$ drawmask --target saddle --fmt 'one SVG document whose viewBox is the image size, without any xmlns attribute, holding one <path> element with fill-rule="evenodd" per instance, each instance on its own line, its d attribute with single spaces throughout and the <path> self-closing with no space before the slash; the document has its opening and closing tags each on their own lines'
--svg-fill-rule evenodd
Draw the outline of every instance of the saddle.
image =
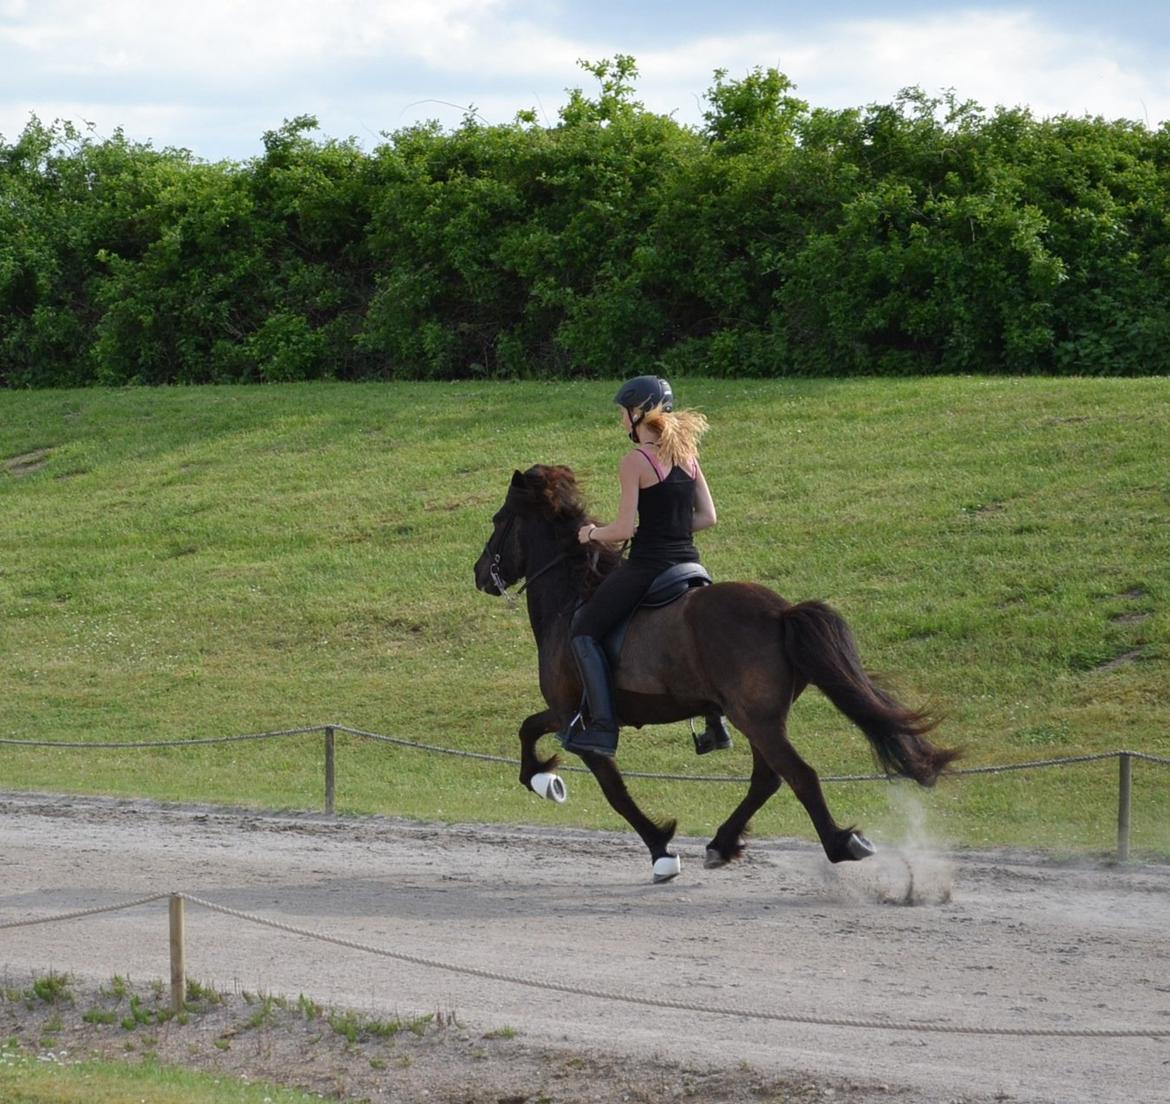
<svg viewBox="0 0 1170 1104">
<path fill-rule="evenodd" d="M 643 608 L 659 608 L 667 606 L 676 601 L 692 588 L 710 585 L 713 581 L 705 567 L 697 563 L 681 563 L 668 568 L 656 578 L 639 604 L 627 617 L 610 631 L 601 642 L 612 670 L 616 670 L 630 622 L 637 611 Z"/>
<path fill-rule="evenodd" d="M 684 563 L 672 566 L 657 576 L 637 606 L 605 636 L 601 643 L 611 673 L 617 670 L 621 653 L 631 620 L 640 609 L 664 607 L 678 600 L 692 588 L 711 585 L 713 581 L 705 568 L 699 563 Z M 702 734 L 696 733 L 692 720 L 692 732 L 697 753 L 704 754 L 709 751 L 730 747 L 730 738 L 718 713 L 708 717 L 708 730 Z M 563 744 L 576 725 L 583 725 L 587 707 L 587 695 L 583 693 L 579 709 L 560 738 Z M 713 730 L 712 725 L 717 722 L 717 728 Z"/>
</svg>

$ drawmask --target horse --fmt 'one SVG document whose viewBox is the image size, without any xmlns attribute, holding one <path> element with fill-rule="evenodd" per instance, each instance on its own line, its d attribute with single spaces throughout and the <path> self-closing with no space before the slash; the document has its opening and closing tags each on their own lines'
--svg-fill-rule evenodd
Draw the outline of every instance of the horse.
<svg viewBox="0 0 1170 1104">
<path fill-rule="evenodd" d="M 852 631 L 841 615 L 819 599 L 792 604 L 767 587 L 749 582 L 721 582 L 689 589 L 669 606 L 637 610 L 629 624 L 613 679 L 618 724 L 636 727 L 675 722 L 722 711 L 750 742 L 752 769 L 747 793 L 706 846 L 705 867 L 717 868 L 743 856 L 748 821 L 786 781 L 808 814 L 829 862 L 861 861 L 877 851 L 855 826 L 839 826 L 829 810 L 816 772 L 797 752 L 786 733 L 789 710 L 810 683 L 865 734 L 886 775 L 906 777 L 929 788 L 961 752 L 932 744 L 926 737 L 938 724 L 927 712 L 905 706 L 864 670 Z M 540 758 L 535 747 L 542 736 L 565 730 L 579 710 L 583 689 L 568 646 L 571 616 L 608 572 L 620 569 L 621 555 L 611 547 L 577 542 L 578 528 L 593 521 L 571 468 L 539 464 L 513 475 L 503 504 L 492 518 L 492 531 L 474 567 L 477 590 L 511 599 L 508 587 L 525 578 L 528 618 L 537 644 L 539 687 L 547 707 L 525 718 L 519 727 L 521 785 L 562 801 L 564 791 L 547 792 L 559 757 Z M 669 848 L 678 822 L 651 820 L 631 797 L 615 760 L 592 752 L 581 755 L 612 808 L 629 823 L 650 851 L 654 881 L 668 881 L 681 870 L 680 860 Z"/>
</svg>

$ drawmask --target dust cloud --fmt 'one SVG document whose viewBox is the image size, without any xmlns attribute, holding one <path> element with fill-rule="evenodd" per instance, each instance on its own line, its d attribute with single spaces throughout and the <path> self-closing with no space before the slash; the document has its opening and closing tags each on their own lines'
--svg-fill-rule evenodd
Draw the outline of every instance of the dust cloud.
<svg viewBox="0 0 1170 1104">
<path fill-rule="evenodd" d="M 877 848 L 877 855 L 861 862 L 838 864 L 827 869 L 825 889 L 838 891 L 845 899 L 903 906 L 935 906 L 949 903 L 953 899 L 955 866 L 945 852 L 945 843 L 929 832 L 927 810 L 917 793 L 907 785 L 893 783 L 887 788 L 888 810 L 866 831 Z"/>
</svg>

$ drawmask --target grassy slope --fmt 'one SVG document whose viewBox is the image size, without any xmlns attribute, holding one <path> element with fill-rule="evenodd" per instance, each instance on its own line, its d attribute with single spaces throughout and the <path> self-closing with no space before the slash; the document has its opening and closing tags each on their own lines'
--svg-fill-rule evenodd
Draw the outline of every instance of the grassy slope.
<svg viewBox="0 0 1170 1104">
<path fill-rule="evenodd" d="M 532 641 L 523 615 L 474 591 L 470 572 L 513 467 L 560 461 L 577 469 L 600 516 L 613 514 L 621 440 L 609 384 L 302 385 L 268 388 L 0 393 L 0 737 L 103 741 L 217 736 L 335 721 L 406 738 L 514 756 L 517 722 L 538 706 Z M 722 516 L 701 547 L 716 577 L 759 579 L 791 598 L 826 597 L 854 624 L 866 660 L 913 701 L 929 700 L 948 716 L 940 739 L 966 747 L 970 766 L 1127 748 L 1169 755 L 1170 503 L 1165 442 L 1170 439 L 1170 384 L 1165 380 L 930 380 L 840 382 L 677 381 L 679 397 L 713 419 L 704 461 Z M 0 748 L 4 785 L 318 808 L 322 789 L 319 741 L 289 739 L 185 750 L 83 752 Z M 386 748 L 346 737 L 340 741 L 338 807 L 422 817 L 616 825 L 591 781 L 574 776 L 571 803 L 558 809 L 519 789 L 509 768 Z M 1111 763 L 947 783 L 923 798 L 933 833 L 972 846 L 996 841 L 1102 851 L 1113 844 L 1117 766 Z M 865 740 L 815 692 L 794 710 L 792 738 L 822 774 L 870 770 Z M 626 769 L 746 773 L 747 749 L 695 761 L 684 725 L 627 734 L 621 759 Z M 679 814 L 683 831 L 707 834 L 738 798 L 739 786 L 635 782 L 649 811 Z M 1136 766 L 1134 846 L 1170 854 L 1170 767 Z M 918 815 L 885 785 L 847 785 L 828 793 L 839 818 L 896 834 Z M 755 822 L 761 834 L 811 834 L 804 815 L 784 793 Z M 48 447 L 47 466 L 20 478 L 3 472 L 4 458 Z"/>
</svg>

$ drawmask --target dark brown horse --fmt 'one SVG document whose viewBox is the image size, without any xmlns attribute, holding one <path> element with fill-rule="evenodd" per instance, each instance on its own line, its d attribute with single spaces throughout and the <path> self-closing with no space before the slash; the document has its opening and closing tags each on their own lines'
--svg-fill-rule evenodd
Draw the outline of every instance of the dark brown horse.
<svg viewBox="0 0 1170 1104">
<path fill-rule="evenodd" d="M 749 740 L 754 761 L 748 793 L 708 843 L 706 866 L 720 866 L 743 853 L 745 830 L 751 817 L 786 780 L 808 813 L 830 862 L 864 859 L 875 850 L 853 827 L 839 827 L 828 809 L 816 771 L 802 759 L 788 739 L 786 724 L 789 708 L 809 683 L 819 688 L 840 711 L 863 730 L 885 772 L 929 786 L 959 753 L 934 745 L 924 737 L 935 725 L 923 714 L 906 708 L 873 682 L 861 664 L 852 634 L 843 617 L 819 600 L 791 604 L 764 586 L 735 582 L 696 588 L 665 608 L 639 611 L 631 622 L 613 682 L 619 723 L 635 726 L 675 722 L 721 710 Z M 577 544 L 577 529 L 590 520 L 571 469 L 539 465 L 514 474 L 504 504 L 493 518 L 493 531 L 474 569 L 478 589 L 497 595 L 522 578 L 526 579 L 528 613 L 538 649 L 539 683 L 547 708 L 526 718 L 520 726 L 521 784 L 531 788 L 534 777 L 550 773 L 558 758 L 540 759 L 535 750 L 540 736 L 564 729 L 578 710 L 582 689 L 568 646 L 569 621 L 575 608 L 606 573 L 619 567 L 617 552 Z M 650 850 L 656 881 L 678 873 L 678 860 L 668 849 L 677 823 L 656 823 L 645 815 L 631 797 L 614 760 L 592 753 L 582 755 L 612 807 L 628 821 Z"/>
</svg>

